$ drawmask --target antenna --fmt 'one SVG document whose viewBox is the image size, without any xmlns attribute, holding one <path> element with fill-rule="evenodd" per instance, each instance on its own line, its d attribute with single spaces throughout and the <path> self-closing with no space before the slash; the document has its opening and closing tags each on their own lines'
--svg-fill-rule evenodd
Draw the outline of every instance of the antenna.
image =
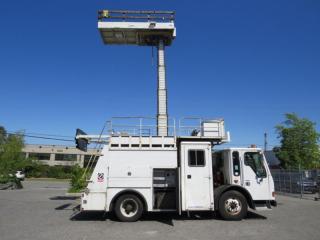
<svg viewBox="0 0 320 240">
<path fill-rule="evenodd" d="M 132 45 L 157 47 L 158 57 L 158 62 L 157 66 L 158 72 L 158 85 L 157 108 L 157 132 L 158 136 L 168 136 L 168 121 L 166 78 L 165 65 L 165 47 L 171 45 L 176 36 L 176 31 L 174 23 L 175 17 L 175 12 L 171 11 L 139 11 L 117 10 L 103 10 L 98 12 L 98 26 L 102 39 L 105 44 L 124 45 Z"/>
</svg>

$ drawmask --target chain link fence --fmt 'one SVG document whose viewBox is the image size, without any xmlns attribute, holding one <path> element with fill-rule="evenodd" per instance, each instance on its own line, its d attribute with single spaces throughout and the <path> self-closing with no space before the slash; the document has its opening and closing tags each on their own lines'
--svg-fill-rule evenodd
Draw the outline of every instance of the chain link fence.
<svg viewBox="0 0 320 240">
<path fill-rule="evenodd" d="M 320 170 L 290 170 L 276 169 L 272 169 L 271 171 L 274 181 L 275 186 L 275 190 L 277 193 L 289 195 L 295 197 L 309 199 L 318 200 L 320 196 Z"/>
</svg>

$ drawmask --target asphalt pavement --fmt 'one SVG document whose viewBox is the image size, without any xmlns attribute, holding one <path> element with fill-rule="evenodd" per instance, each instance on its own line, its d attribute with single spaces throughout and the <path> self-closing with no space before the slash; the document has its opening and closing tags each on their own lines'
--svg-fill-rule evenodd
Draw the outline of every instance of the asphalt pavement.
<svg viewBox="0 0 320 240">
<path fill-rule="evenodd" d="M 116 221 L 112 216 L 99 212 L 83 214 L 77 211 L 79 200 L 72 197 L 65 196 L 68 186 L 68 182 L 46 181 L 24 181 L 24 190 L 6 190 L 0 191 L 0 240 L 7 240 L 27 239 L 34 240 L 54 240 L 75 239 L 80 240 L 122 239 L 130 240 L 151 239 L 188 239 L 192 240 L 201 239 L 240 239 L 247 240 L 254 239 L 305 240 L 320 240 L 320 202 L 283 196 L 278 196 L 279 205 L 271 211 L 255 212 L 251 211 L 246 219 L 238 222 L 223 221 L 209 213 L 192 214 L 190 218 L 175 214 L 155 213 L 145 215 L 142 220 L 132 223 L 124 223 Z"/>
</svg>

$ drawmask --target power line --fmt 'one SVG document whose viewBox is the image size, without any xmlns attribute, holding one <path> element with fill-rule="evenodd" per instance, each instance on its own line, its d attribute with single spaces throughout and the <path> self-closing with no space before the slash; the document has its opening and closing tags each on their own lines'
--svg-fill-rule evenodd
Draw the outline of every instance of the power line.
<svg viewBox="0 0 320 240">
<path fill-rule="evenodd" d="M 74 136 L 64 135 L 53 134 L 45 133 L 28 132 L 27 132 L 24 130 L 19 130 L 17 131 L 7 131 L 7 132 L 12 134 L 17 133 L 21 133 L 29 135 L 38 136 L 43 136 L 56 137 L 69 138 L 74 139 Z"/>
<path fill-rule="evenodd" d="M 40 136 L 31 135 L 27 134 L 19 133 L 7 132 L 12 135 L 16 135 L 30 138 L 36 138 L 41 139 L 52 140 L 61 141 L 74 142 L 74 140 L 67 139 L 57 138 L 48 137 Z"/>
<path fill-rule="evenodd" d="M 8 131 L 7 133 L 9 134 L 22 136 L 30 138 L 34 138 L 50 140 L 63 141 L 70 142 L 74 142 L 74 136 L 60 135 L 56 134 L 38 133 L 33 132 L 23 133 L 24 132 L 20 133 L 17 130 L 16 132 L 12 131 Z M 254 143 L 227 143 L 223 145 L 226 146 L 238 146 L 236 147 L 243 146 L 250 146 Z M 279 147 L 279 145 L 276 145 L 268 144 L 269 147 Z M 265 146 L 262 144 L 254 144 L 254 145 L 262 147 Z"/>
<path fill-rule="evenodd" d="M 56 137 L 71 138 L 72 138 L 73 140 L 74 136 L 58 135 L 54 134 L 50 134 L 40 133 L 29 132 L 26 134 L 31 135 L 36 135 L 45 136 Z"/>
</svg>

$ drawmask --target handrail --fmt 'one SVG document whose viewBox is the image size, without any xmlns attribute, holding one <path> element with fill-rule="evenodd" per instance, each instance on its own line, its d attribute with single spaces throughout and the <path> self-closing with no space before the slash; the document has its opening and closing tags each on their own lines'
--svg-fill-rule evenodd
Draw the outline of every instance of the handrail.
<svg viewBox="0 0 320 240">
<path fill-rule="evenodd" d="M 108 133 L 111 135 L 123 135 L 144 136 L 153 136 L 157 135 L 157 118 L 153 117 L 141 117 L 143 116 L 135 117 L 130 116 L 128 117 L 112 117 L 110 121 L 108 121 Z M 169 136 L 176 136 L 176 124 L 175 119 L 171 118 L 167 120 L 172 123 L 168 125 Z M 120 122 L 122 121 L 123 123 Z"/>
<path fill-rule="evenodd" d="M 76 139 L 86 139 L 88 143 L 95 143 L 97 144 L 110 143 L 113 137 L 139 137 L 141 138 L 158 136 L 158 131 L 157 118 L 153 117 L 133 117 L 113 117 L 108 121 L 106 123 L 106 127 L 107 135 L 102 135 L 103 131 L 98 135 L 90 135 L 84 134 L 76 136 Z M 198 117 L 184 117 L 179 119 L 178 127 L 176 126 L 176 122 L 174 118 L 167 119 L 173 124 L 168 124 L 168 135 L 163 137 L 193 137 L 208 138 L 220 143 L 226 142 L 230 142 L 230 133 L 225 131 L 223 119 L 205 119 Z M 124 123 L 116 123 L 117 119 Z M 184 122 L 192 121 L 188 123 Z"/>
<path fill-rule="evenodd" d="M 175 20 L 175 12 L 173 11 L 149 11 L 141 10 L 143 11 L 137 10 L 101 10 L 99 11 L 98 12 L 98 20 L 100 21 L 108 19 L 120 19 L 125 20 L 129 19 L 134 20 L 156 20 L 165 22 L 166 21 L 171 21 L 171 22 Z"/>
<path fill-rule="evenodd" d="M 107 130 L 110 135 L 119 136 L 157 136 L 157 118 L 153 117 L 141 117 L 143 116 L 135 117 L 130 116 L 128 117 L 122 116 L 120 117 L 112 117 L 110 121 L 108 121 L 108 128 Z M 193 131 L 200 132 L 204 130 L 202 124 L 205 121 L 204 118 L 198 117 L 181 117 L 178 122 L 178 126 L 176 126 L 176 122 L 174 118 L 169 118 L 168 121 L 172 124 L 168 124 L 168 128 L 169 136 L 177 136 L 177 134 L 181 136 L 190 136 L 195 133 Z M 211 118 L 210 120 L 222 121 L 222 119 L 215 119 Z"/>
</svg>

